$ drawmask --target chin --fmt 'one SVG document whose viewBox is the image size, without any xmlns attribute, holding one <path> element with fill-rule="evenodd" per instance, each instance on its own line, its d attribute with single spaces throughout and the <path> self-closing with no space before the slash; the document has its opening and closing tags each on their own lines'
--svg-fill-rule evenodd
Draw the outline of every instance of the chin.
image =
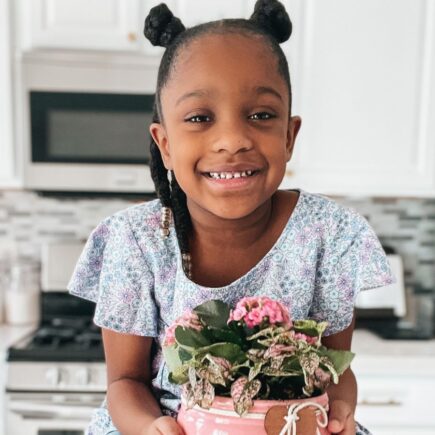
<svg viewBox="0 0 435 435">
<path fill-rule="evenodd" d="M 234 220 L 240 219 L 244 218 L 248 216 L 256 210 L 257 206 L 254 207 L 252 203 L 244 207 L 242 204 L 240 204 L 234 206 L 214 207 L 210 207 L 209 211 L 216 216 L 223 219 Z"/>
</svg>

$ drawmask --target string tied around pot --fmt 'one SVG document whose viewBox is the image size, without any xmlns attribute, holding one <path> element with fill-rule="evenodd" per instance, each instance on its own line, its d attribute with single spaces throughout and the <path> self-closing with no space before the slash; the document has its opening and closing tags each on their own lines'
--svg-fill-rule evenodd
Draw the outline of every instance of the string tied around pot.
<svg viewBox="0 0 435 435">
<path fill-rule="evenodd" d="M 328 417 L 325 408 L 321 405 L 311 401 L 301 403 L 297 403 L 290 406 L 289 407 L 287 414 L 284 418 L 286 422 L 279 435 L 297 435 L 296 428 L 296 424 L 299 419 L 298 413 L 305 408 L 312 407 L 317 408 L 318 411 L 316 411 L 317 425 L 324 429 L 328 423 Z M 318 429 L 317 430 L 317 435 L 321 435 Z"/>
</svg>

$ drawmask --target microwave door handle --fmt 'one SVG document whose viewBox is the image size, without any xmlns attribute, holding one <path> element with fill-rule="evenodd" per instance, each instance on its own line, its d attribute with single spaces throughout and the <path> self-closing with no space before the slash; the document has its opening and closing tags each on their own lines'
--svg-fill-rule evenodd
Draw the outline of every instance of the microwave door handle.
<svg viewBox="0 0 435 435">
<path fill-rule="evenodd" d="M 10 411 L 19 415 L 24 418 L 30 419 L 31 418 L 48 419 L 63 418 L 84 420 L 82 419 L 90 419 L 91 415 L 95 408 L 95 406 L 80 406 L 68 405 L 36 404 L 31 402 L 19 401 L 15 401 L 9 404 L 9 409 Z"/>
</svg>

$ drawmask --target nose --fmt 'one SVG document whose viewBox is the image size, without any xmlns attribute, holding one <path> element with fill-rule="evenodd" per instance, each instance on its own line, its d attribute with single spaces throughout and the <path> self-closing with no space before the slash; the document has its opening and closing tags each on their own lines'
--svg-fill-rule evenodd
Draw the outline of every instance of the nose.
<svg viewBox="0 0 435 435">
<path fill-rule="evenodd" d="M 248 126 L 244 124 L 243 120 L 232 120 L 221 123 L 218 129 L 215 130 L 216 136 L 213 142 L 213 150 L 216 152 L 226 152 L 230 154 L 236 154 L 236 153 L 249 151 L 253 147 L 254 143 L 252 138 L 248 130 Z"/>
</svg>

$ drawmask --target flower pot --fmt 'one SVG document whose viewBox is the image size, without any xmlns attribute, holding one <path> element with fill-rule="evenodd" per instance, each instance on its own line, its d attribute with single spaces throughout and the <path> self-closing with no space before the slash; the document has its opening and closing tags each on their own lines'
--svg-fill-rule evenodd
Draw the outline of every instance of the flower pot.
<svg viewBox="0 0 435 435">
<path fill-rule="evenodd" d="M 206 410 L 196 406 L 188 411 L 183 400 L 178 417 L 178 422 L 184 430 L 186 435 L 278 435 L 327 435 L 331 434 L 326 429 L 327 423 L 328 397 L 326 393 L 318 397 L 295 400 L 254 400 L 253 405 L 246 416 L 241 417 L 234 411 L 232 398 L 216 397 L 210 409 Z"/>
</svg>

